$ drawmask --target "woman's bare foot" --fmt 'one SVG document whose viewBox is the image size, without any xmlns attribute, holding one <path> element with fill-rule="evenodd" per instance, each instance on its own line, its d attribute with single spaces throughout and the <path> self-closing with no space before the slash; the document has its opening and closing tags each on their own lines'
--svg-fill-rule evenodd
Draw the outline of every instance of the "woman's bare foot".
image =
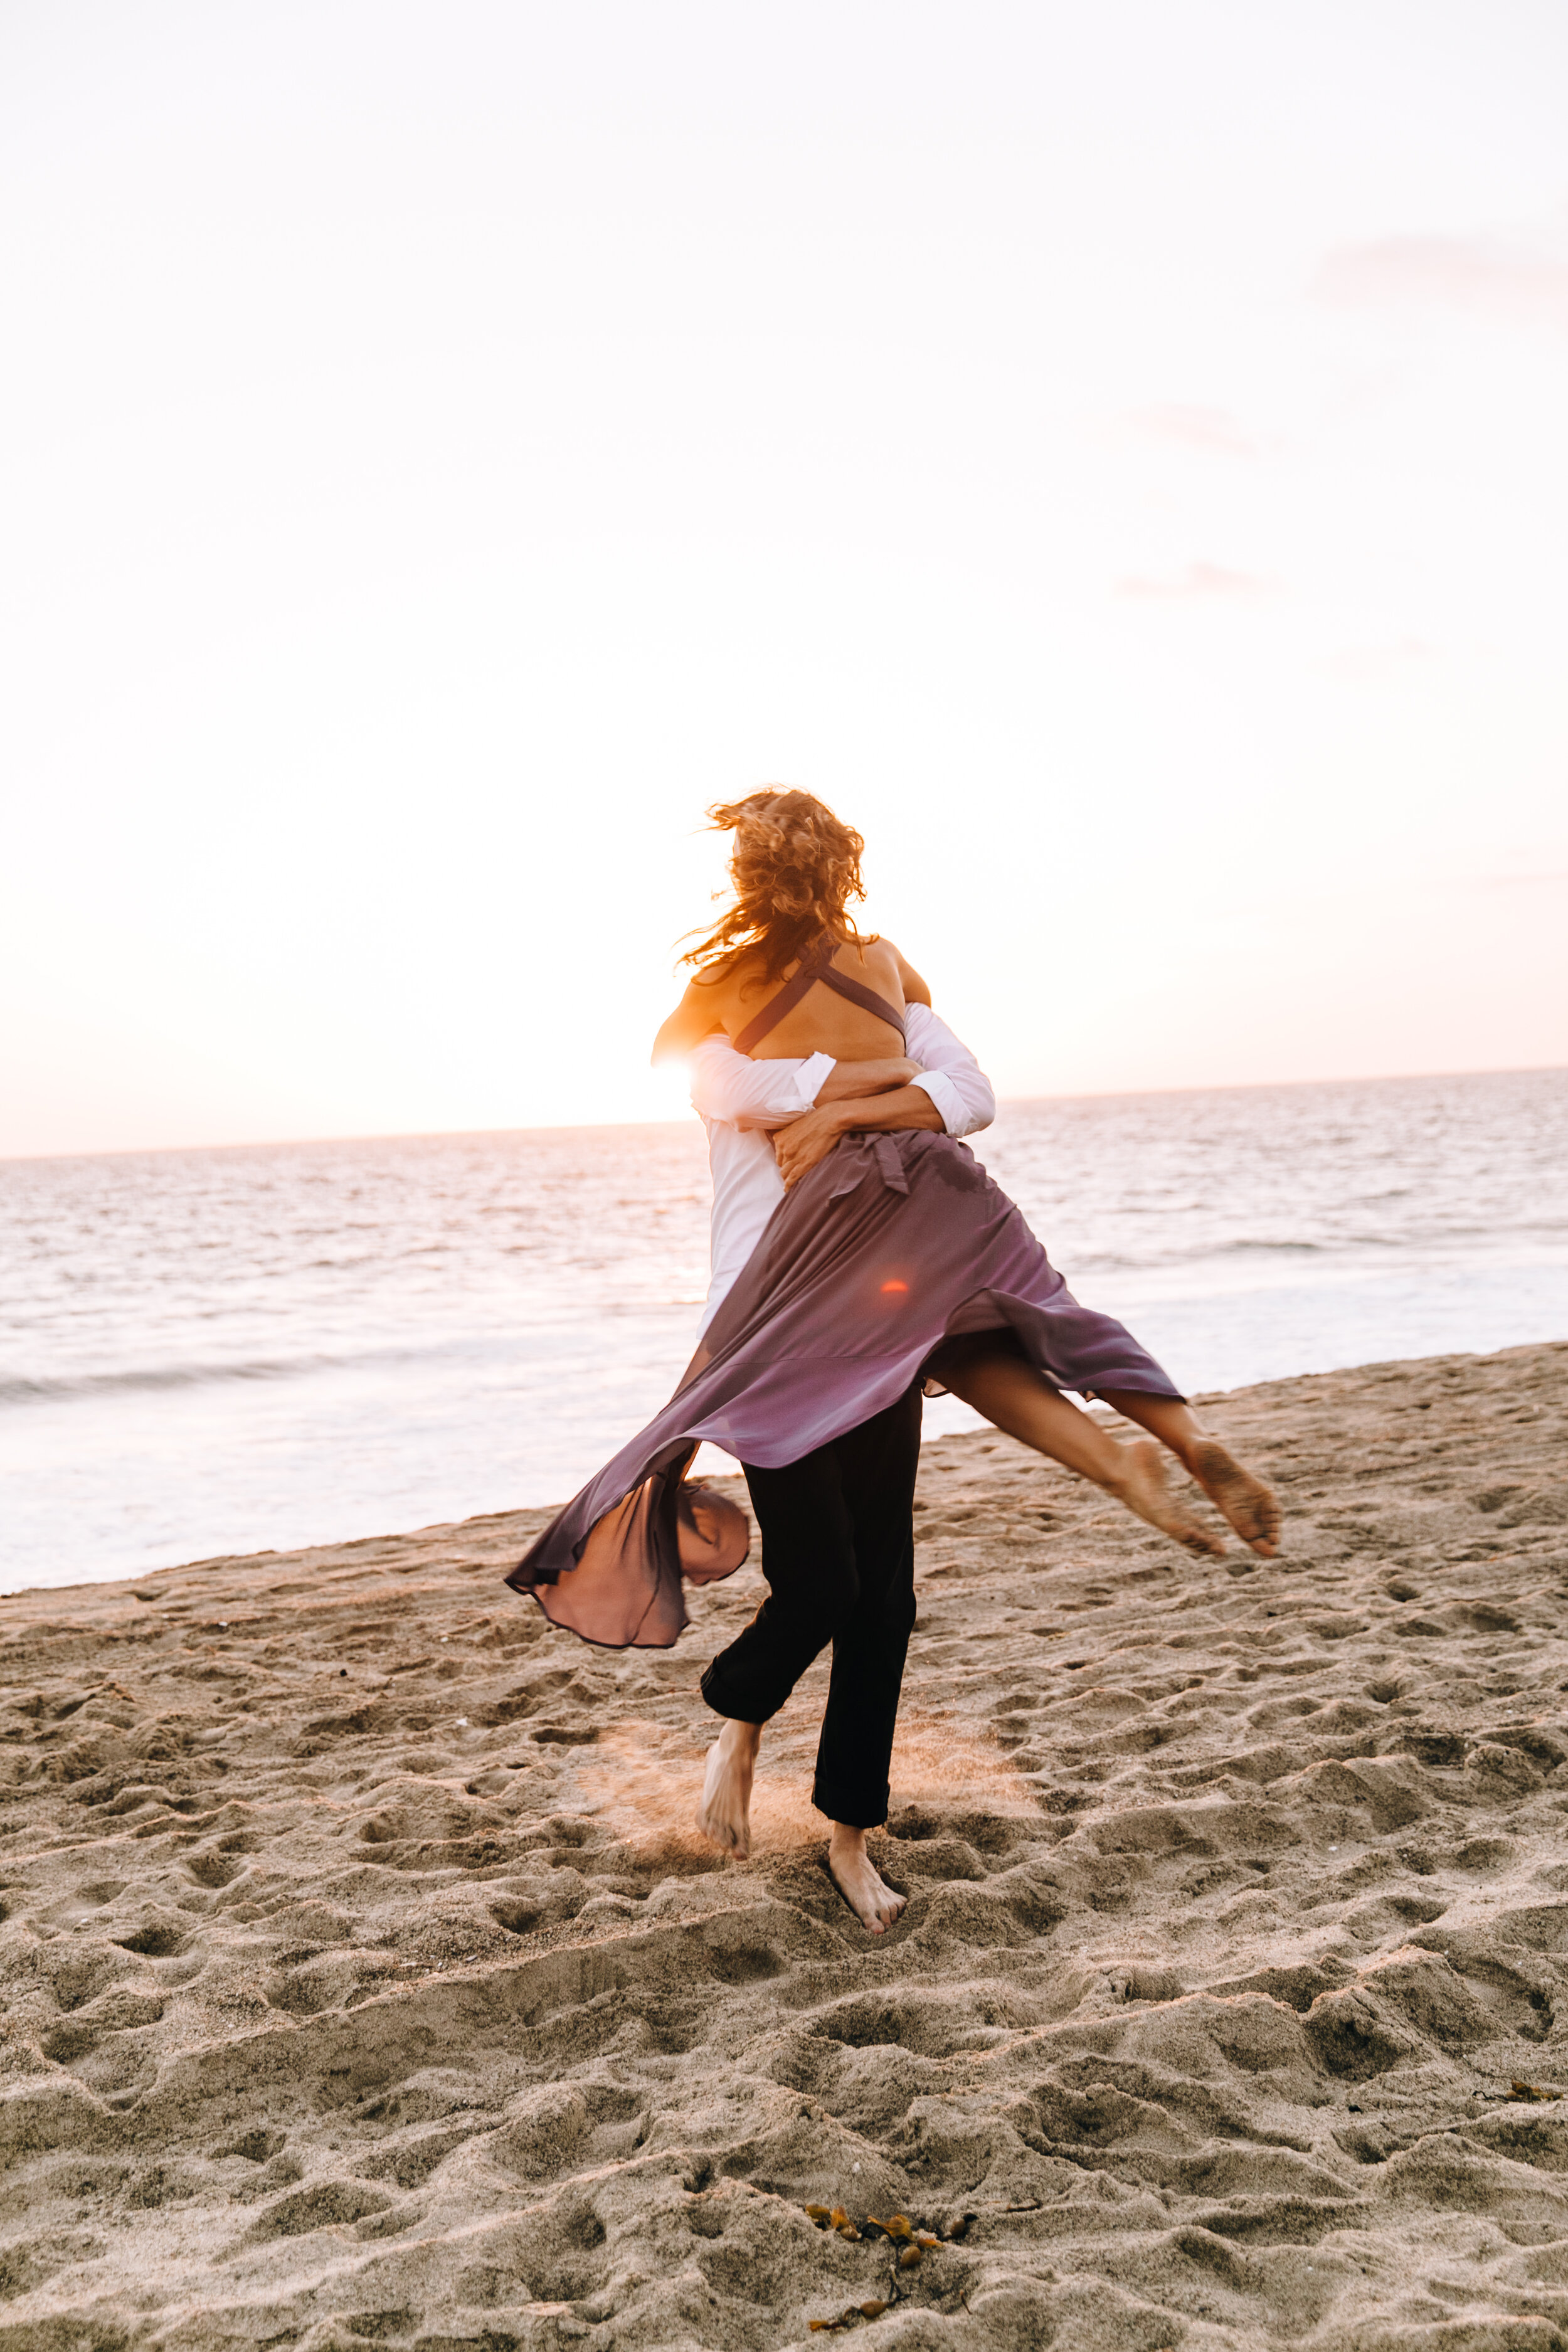
<svg viewBox="0 0 1568 2352">
<path fill-rule="evenodd" d="M 1268 1486 L 1237 1461 L 1216 1439 L 1204 1437 L 1191 1447 L 1186 1463 L 1194 1479 L 1229 1523 L 1258 1555 L 1274 1558 L 1283 1517 L 1277 1498 Z"/>
<path fill-rule="evenodd" d="M 866 1832 L 836 1822 L 831 1831 L 827 1859 L 829 1874 L 854 1913 L 869 1933 L 881 1934 L 896 1920 L 908 1900 L 884 1883 L 866 1851 Z"/>
<path fill-rule="evenodd" d="M 727 1719 L 721 1736 L 708 1753 L 702 1804 L 696 1822 L 700 1832 L 720 1848 L 742 1861 L 750 1857 L 749 1804 L 763 1726 Z"/>
<path fill-rule="evenodd" d="M 1161 1448 L 1150 1439 L 1136 1439 L 1121 1446 L 1126 1465 L 1102 1483 L 1112 1495 L 1135 1515 L 1174 1539 L 1195 1557 L 1224 1557 L 1226 1547 L 1223 1539 L 1205 1528 L 1167 1488 Z"/>
</svg>

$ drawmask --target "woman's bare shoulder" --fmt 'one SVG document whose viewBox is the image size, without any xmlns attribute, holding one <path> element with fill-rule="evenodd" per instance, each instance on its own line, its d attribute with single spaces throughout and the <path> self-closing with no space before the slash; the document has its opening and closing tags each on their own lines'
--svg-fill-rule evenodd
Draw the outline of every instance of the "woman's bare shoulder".
<svg viewBox="0 0 1568 2352">
<path fill-rule="evenodd" d="M 889 960 L 889 975 L 895 980 L 906 1004 L 931 1005 L 931 993 L 926 982 L 894 942 L 883 936 L 877 941 L 877 948 L 885 952 Z"/>
<path fill-rule="evenodd" d="M 726 1029 L 729 1006 L 724 989 L 704 973 L 698 973 L 688 984 L 679 1005 L 662 1024 L 655 1039 L 652 1059 L 656 1062 L 685 1055 L 708 1034 Z"/>
<path fill-rule="evenodd" d="M 716 986 L 725 1003 L 733 1007 L 753 1002 L 759 995 L 771 992 L 780 985 L 780 980 L 769 976 L 764 957 L 761 950 L 746 950 L 726 966 L 716 981 Z"/>
<path fill-rule="evenodd" d="M 878 975 L 889 978 L 895 975 L 898 968 L 898 951 L 883 935 L 873 935 L 858 941 L 853 940 L 843 942 L 837 950 L 835 959 L 840 969 L 850 971 L 862 979 L 869 979 Z"/>
</svg>

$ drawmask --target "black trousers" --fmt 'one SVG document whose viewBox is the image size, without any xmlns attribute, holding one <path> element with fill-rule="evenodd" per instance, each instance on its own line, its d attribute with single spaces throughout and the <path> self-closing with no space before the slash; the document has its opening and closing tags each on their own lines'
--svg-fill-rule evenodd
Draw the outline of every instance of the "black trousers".
<svg viewBox="0 0 1568 2352">
<path fill-rule="evenodd" d="M 818 1748 L 813 1801 L 828 1818 L 860 1829 L 879 1825 L 888 1815 L 889 1760 L 909 1638 L 914 1621 L 912 1505 L 920 1447 L 921 1391 L 918 1382 L 892 1406 L 837 1439 L 781 1469 L 743 1466 L 763 1542 L 762 1565 L 770 1593 L 752 1621 L 704 1673 L 700 1688 L 709 1706 L 726 1717 L 761 1724 L 775 1714 L 824 1646 L 833 1643 L 830 1688 Z"/>
</svg>

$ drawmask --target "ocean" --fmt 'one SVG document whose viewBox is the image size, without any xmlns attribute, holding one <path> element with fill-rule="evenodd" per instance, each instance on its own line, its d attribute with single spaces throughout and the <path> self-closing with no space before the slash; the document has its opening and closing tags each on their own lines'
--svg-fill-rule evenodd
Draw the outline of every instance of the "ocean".
<svg viewBox="0 0 1568 2352">
<path fill-rule="evenodd" d="M 689 1355 L 705 1285 L 709 1192 L 702 1131 L 681 1123 L 0 1161 L 0 1590 L 115 1578 L 194 1559 L 329 1542 L 566 1498 L 664 1402 Z M 1120 1316 L 1194 1393 L 1378 1360 L 1568 1338 L 1568 1070 L 1011 1102 L 971 1148 L 1016 1199 L 1080 1297 Z M 978 1424 L 949 1398 L 927 1405 L 928 1435 Z"/>
</svg>

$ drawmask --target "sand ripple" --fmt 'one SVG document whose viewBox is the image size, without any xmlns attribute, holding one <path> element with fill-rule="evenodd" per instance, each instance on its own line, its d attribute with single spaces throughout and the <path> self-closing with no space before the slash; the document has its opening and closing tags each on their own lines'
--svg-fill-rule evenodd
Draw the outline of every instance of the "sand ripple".
<svg viewBox="0 0 1568 2352">
<path fill-rule="evenodd" d="M 1514 2352 L 1568 2344 L 1568 1460 L 1563 1347 L 1380 1367 L 1237 1394 L 1213 1418 L 1282 1488 L 1290 1514 L 1282 1558 L 1195 1563 L 1006 1442 L 963 1438 L 928 1448 L 921 1479 L 921 1611 L 883 1871 L 912 1901 L 886 1939 L 864 1937 L 826 1879 L 807 1790 L 816 1684 L 770 1735 L 755 1860 L 718 1868 L 689 1830 L 710 1721 L 694 1695 L 700 1663 L 756 1601 L 755 1570 L 706 1593 L 677 1654 L 625 1658 L 584 1649 L 498 1586 L 536 1513 L 2 1601 L 0 2352 L 237 2347 L 781 2347 L 890 2286 L 887 2249 L 816 2229 L 807 2201 L 970 2230 L 905 2273 L 873 2341 L 906 2352 L 1300 2346 L 1339 2352 Z"/>
</svg>

